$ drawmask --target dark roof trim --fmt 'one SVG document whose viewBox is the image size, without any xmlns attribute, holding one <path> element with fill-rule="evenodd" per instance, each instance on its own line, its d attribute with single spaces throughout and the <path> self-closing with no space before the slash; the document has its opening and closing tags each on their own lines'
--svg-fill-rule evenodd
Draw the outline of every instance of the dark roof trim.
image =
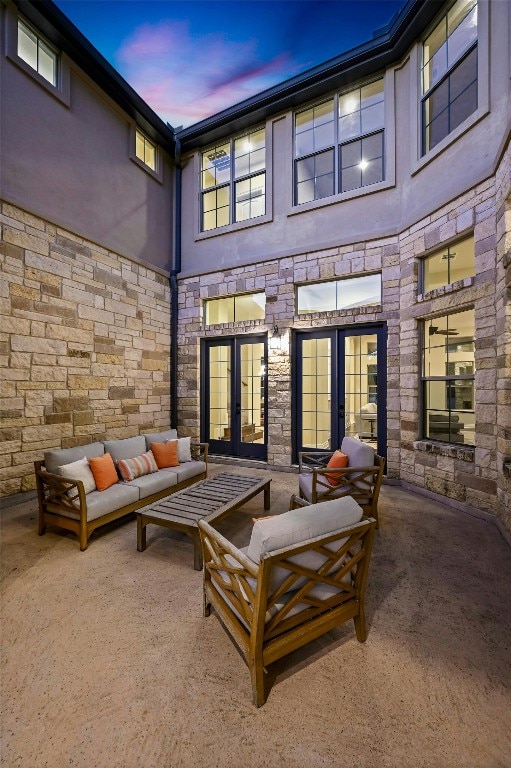
<svg viewBox="0 0 511 768">
<path fill-rule="evenodd" d="M 264 91 L 209 118 L 177 132 L 184 152 L 201 147 L 247 128 L 287 109 L 294 108 L 309 101 L 315 100 L 332 91 L 357 80 L 377 73 L 402 58 L 414 42 L 424 31 L 445 4 L 445 0 L 409 0 L 403 9 L 392 21 L 390 25 L 373 39 L 343 54 L 282 83 Z"/>
<path fill-rule="evenodd" d="M 134 120 L 147 135 L 173 156 L 174 152 L 174 131 L 158 116 L 51 0 L 12 0 L 19 12 L 39 30 L 60 50 L 64 52 L 109 96 Z"/>
</svg>

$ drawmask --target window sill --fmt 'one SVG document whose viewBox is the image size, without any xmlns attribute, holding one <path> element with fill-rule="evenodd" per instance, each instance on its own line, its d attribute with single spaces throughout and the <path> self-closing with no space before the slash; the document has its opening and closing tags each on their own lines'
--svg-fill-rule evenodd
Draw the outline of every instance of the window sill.
<svg viewBox="0 0 511 768">
<path fill-rule="evenodd" d="M 413 446 L 414 450 L 431 454 L 453 458 L 463 461 L 470 462 L 474 462 L 475 458 L 475 447 L 471 446 L 462 446 L 446 443 L 442 443 L 427 439 L 423 439 L 413 442 Z"/>
<path fill-rule="evenodd" d="M 389 189 L 395 186 L 395 182 L 391 180 L 385 180 L 380 182 L 343 193 L 297 205 L 295 205 L 288 211 L 287 215 L 292 216 L 327 206 L 376 193 L 383 190 Z"/>
<path fill-rule="evenodd" d="M 382 304 L 374 305 L 338 310 L 333 310 L 310 313 L 298 313 L 293 316 L 295 321 L 317 320 L 329 318 L 352 318 L 356 316 L 374 315 L 382 312 Z"/>
<path fill-rule="evenodd" d="M 269 213 L 265 215 L 246 220 L 247 221 L 237 222 L 210 230 L 197 233 L 195 237 L 195 242 L 228 234 L 249 228 L 265 224 L 272 221 L 272 217 Z"/>
<path fill-rule="evenodd" d="M 431 300 L 445 295 L 451 294 L 474 285 L 475 278 L 473 276 L 457 281 L 453 283 L 444 285 L 422 294 L 417 294 L 417 302 L 422 302 Z"/>
<path fill-rule="evenodd" d="M 239 332 L 250 330 L 267 331 L 267 326 L 264 320 L 247 320 L 245 321 L 241 321 L 226 323 L 221 323 L 205 326 L 203 329 L 205 334 L 215 334 L 219 332 L 230 331 L 241 331 Z"/>
</svg>

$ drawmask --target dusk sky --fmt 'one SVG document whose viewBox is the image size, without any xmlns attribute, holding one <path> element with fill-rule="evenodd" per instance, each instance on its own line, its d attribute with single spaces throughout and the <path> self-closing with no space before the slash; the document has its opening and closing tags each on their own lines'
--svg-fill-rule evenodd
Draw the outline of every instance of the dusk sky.
<svg viewBox="0 0 511 768">
<path fill-rule="evenodd" d="M 57 5 L 87 38 L 161 117 L 175 127 L 190 125 L 344 52 L 372 38 L 373 31 L 385 26 L 404 5 L 406 0 L 226 0 L 182 0 L 178 2 L 163 0 L 57 0 Z"/>
</svg>

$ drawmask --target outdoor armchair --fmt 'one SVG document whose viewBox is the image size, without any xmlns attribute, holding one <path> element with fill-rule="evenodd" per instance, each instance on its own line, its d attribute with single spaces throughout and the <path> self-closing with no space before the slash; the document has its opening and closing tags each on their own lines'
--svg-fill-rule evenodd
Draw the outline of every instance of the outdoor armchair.
<svg viewBox="0 0 511 768">
<path fill-rule="evenodd" d="M 357 640 L 364 642 L 366 638 L 364 599 L 375 524 L 373 519 L 364 518 L 361 507 L 351 498 L 341 499 L 318 505 L 309 505 L 306 501 L 291 496 L 292 511 L 255 521 L 248 547 L 238 549 L 204 520 L 199 521 L 204 563 L 204 615 L 209 616 L 212 607 L 240 650 L 250 670 L 254 702 L 258 707 L 265 703 L 267 695 L 266 668 L 272 663 L 348 620 L 354 619 Z"/>
<path fill-rule="evenodd" d="M 334 452 L 330 451 L 299 452 L 299 496 L 314 504 L 336 498 L 352 497 L 362 506 L 366 515 L 374 517 L 378 524 L 378 500 L 384 472 L 385 460 L 376 454 L 373 447 L 355 438 L 344 437 L 340 451 L 348 456 L 348 466 L 344 468 L 326 468 Z"/>
</svg>

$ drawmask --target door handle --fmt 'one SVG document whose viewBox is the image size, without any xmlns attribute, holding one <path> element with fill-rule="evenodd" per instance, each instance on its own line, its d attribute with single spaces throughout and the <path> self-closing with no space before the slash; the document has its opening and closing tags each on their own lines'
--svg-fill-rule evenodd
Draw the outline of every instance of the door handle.
<svg viewBox="0 0 511 768">
<path fill-rule="evenodd" d="M 344 418 L 345 414 L 345 406 L 343 405 L 341 406 L 339 406 L 339 418 Z"/>
<path fill-rule="evenodd" d="M 236 415 L 240 415 L 241 413 L 241 407 L 240 403 L 236 403 L 235 410 Z"/>
</svg>

